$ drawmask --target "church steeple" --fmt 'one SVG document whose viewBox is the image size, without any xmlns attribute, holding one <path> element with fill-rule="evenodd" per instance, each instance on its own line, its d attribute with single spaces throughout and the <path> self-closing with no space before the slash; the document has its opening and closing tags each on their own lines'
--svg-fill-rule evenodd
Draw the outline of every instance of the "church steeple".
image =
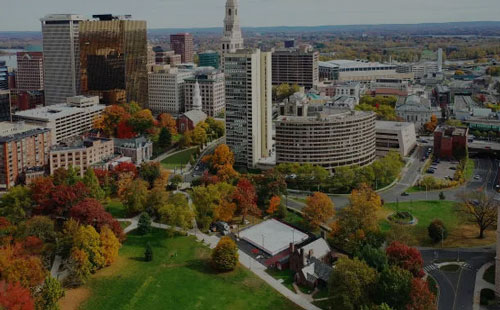
<svg viewBox="0 0 500 310">
<path fill-rule="evenodd" d="M 221 41 L 222 61 L 226 53 L 234 53 L 238 49 L 243 49 L 243 40 L 240 27 L 238 5 L 238 0 L 227 0 L 225 9 L 224 30 L 224 35 Z"/>
<path fill-rule="evenodd" d="M 193 93 L 193 101 L 192 110 L 197 110 L 201 111 L 202 109 L 202 99 L 200 93 L 200 89 L 198 81 L 196 79 L 196 81 Z"/>
</svg>

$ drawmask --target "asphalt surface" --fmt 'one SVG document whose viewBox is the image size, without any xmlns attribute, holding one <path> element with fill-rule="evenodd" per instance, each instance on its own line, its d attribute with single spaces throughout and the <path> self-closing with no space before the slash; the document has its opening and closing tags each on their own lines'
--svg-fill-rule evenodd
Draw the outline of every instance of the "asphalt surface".
<svg viewBox="0 0 500 310">
<path fill-rule="evenodd" d="M 476 274 L 480 267 L 494 259 L 495 255 L 495 249 L 490 247 L 469 249 L 420 249 L 424 260 L 424 269 L 437 281 L 440 291 L 438 305 L 438 310 L 472 310 L 473 306 L 474 288 L 475 284 Z M 459 271 L 455 272 L 447 272 L 439 269 L 434 263 L 444 261 L 460 261 L 465 263 Z"/>
</svg>

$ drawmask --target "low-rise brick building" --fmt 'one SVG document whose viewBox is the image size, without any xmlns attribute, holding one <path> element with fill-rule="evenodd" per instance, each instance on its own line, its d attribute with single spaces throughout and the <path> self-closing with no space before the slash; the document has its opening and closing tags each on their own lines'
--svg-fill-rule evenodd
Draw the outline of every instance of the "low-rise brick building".
<svg viewBox="0 0 500 310">
<path fill-rule="evenodd" d="M 434 156 L 437 158 L 446 159 L 450 159 L 454 158 L 457 159 L 462 157 L 466 154 L 467 146 L 467 141 L 468 127 L 455 127 L 443 125 L 445 126 L 438 126 L 434 132 Z"/>
</svg>

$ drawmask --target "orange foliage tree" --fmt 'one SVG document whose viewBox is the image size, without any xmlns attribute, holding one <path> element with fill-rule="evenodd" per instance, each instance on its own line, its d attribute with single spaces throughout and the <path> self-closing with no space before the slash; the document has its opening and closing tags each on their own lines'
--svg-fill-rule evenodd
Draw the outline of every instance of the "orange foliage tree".
<svg viewBox="0 0 500 310">
<path fill-rule="evenodd" d="M 274 196 L 270 199 L 269 204 L 269 206 L 267 210 L 265 211 L 269 214 L 273 214 L 277 211 L 279 206 L 280 206 L 281 202 L 281 198 L 278 196 Z"/>
<path fill-rule="evenodd" d="M 14 284 L 10 283 L 9 284 L 4 281 L 0 282 L 0 309 L 11 310 L 34 310 L 34 301 L 30 294 L 30 290 L 21 286 L 19 282 Z"/>
<path fill-rule="evenodd" d="M 0 280 L 4 280 L 10 283 L 15 283 L 19 282 L 23 287 L 32 288 L 42 283 L 46 275 L 46 271 L 39 257 L 31 255 L 26 255 L 22 244 L 16 243 L 12 245 L 8 244 L 0 249 Z"/>
<path fill-rule="evenodd" d="M 172 116 L 172 115 L 167 113 L 163 113 L 158 116 L 159 127 L 160 126 L 161 128 L 165 128 L 169 130 L 172 135 L 177 134 L 177 128 L 176 121 Z"/>
<path fill-rule="evenodd" d="M 304 214 L 304 219 L 312 229 L 318 229 L 319 225 L 323 223 L 334 215 L 334 205 L 332 201 L 326 194 L 319 192 L 314 192 L 312 196 L 307 197 L 306 202 L 306 206 L 303 210 Z"/>
<path fill-rule="evenodd" d="M 430 121 L 429 121 L 423 125 L 426 131 L 432 133 L 436 129 L 438 122 L 436 115 L 433 114 L 431 117 Z"/>
<path fill-rule="evenodd" d="M 242 222 L 244 223 L 247 215 L 252 214 L 256 216 L 260 216 L 261 212 L 256 203 L 257 199 L 255 188 L 249 180 L 245 178 L 241 178 L 238 182 L 232 198 L 236 201 L 239 212 L 242 216 Z"/>
</svg>

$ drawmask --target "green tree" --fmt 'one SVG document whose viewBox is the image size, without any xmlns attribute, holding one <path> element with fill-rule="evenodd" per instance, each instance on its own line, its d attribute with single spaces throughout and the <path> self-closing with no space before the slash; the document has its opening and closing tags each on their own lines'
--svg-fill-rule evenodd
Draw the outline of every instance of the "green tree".
<svg viewBox="0 0 500 310">
<path fill-rule="evenodd" d="M 144 235 L 150 232 L 151 232 L 151 225 L 152 221 L 150 216 L 147 212 L 143 212 L 140 216 L 138 222 L 138 232 L 140 235 Z"/>
<path fill-rule="evenodd" d="M 45 280 L 42 287 L 37 295 L 36 302 L 36 310 L 59 310 L 60 308 L 58 304 L 58 300 L 64 296 L 64 290 L 62 287 L 60 282 L 56 279 L 48 275 Z"/>
<path fill-rule="evenodd" d="M 192 228 L 192 224 L 195 217 L 194 211 L 189 207 L 188 200 L 183 194 L 177 193 L 170 197 L 167 204 L 159 210 L 159 214 L 162 221 L 163 222 L 173 226 L 179 227 L 183 229 L 187 229 Z"/>
<path fill-rule="evenodd" d="M 92 266 L 91 268 L 92 273 L 101 268 L 105 265 L 105 259 L 101 252 L 101 245 L 100 236 L 97 232 L 92 226 L 88 225 L 80 225 L 73 239 L 74 244 L 73 247 L 74 248 L 82 250 L 88 255 L 88 259 Z"/>
<path fill-rule="evenodd" d="M 145 261 L 148 262 L 152 261 L 153 259 L 153 250 L 149 242 L 146 244 L 144 256 L 145 256 Z"/>
<path fill-rule="evenodd" d="M 163 127 L 162 127 L 160 131 L 159 137 L 158 140 L 158 144 L 161 149 L 164 150 L 170 146 L 172 142 L 172 136 L 170 132 L 167 128 Z"/>
<path fill-rule="evenodd" d="M 160 177 L 161 175 L 161 167 L 159 162 L 145 162 L 140 166 L 139 173 L 139 174 L 141 178 L 149 183 L 149 187 L 153 187 L 154 183 L 154 181 Z"/>
<path fill-rule="evenodd" d="M 411 283 L 413 278 L 411 273 L 408 271 L 395 266 L 391 266 L 383 270 L 380 274 L 377 282 L 374 296 L 375 298 L 375 302 L 380 303 L 385 302 L 392 308 L 396 310 L 402 310 L 406 309 L 406 305 L 410 302 Z"/>
<path fill-rule="evenodd" d="M 441 220 L 437 219 L 435 219 L 429 224 L 428 229 L 428 234 L 432 241 L 435 243 L 439 242 L 446 239 L 448 235 L 448 232 L 444 224 Z"/>
<path fill-rule="evenodd" d="M 356 310 L 371 303 L 371 294 L 376 283 L 377 275 L 376 271 L 365 263 L 356 258 L 352 259 L 345 257 L 339 259 L 335 267 L 332 271 L 328 284 L 330 297 L 329 302 L 332 308 L 336 309 L 351 310 Z"/>
<path fill-rule="evenodd" d="M 149 191 L 147 199 L 145 206 L 145 211 L 150 214 L 158 214 L 159 210 L 163 207 L 168 203 L 169 193 L 162 188 L 156 187 Z"/>
<path fill-rule="evenodd" d="M 212 250 L 211 257 L 211 262 L 212 266 L 215 270 L 224 272 L 233 270 L 237 265 L 239 256 L 238 253 L 238 248 L 235 242 L 229 236 L 223 236 L 219 241 L 216 247 Z"/>
<path fill-rule="evenodd" d="M 380 272 L 386 268 L 388 263 L 386 255 L 384 251 L 380 249 L 375 248 L 369 245 L 365 245 L 359 250 L 355 254 L 355 256 L 364 261 L 371 267 L 375 269 Z"/>
<path fill-rule="evenodd" d="M 181 175 L 177 174 L 173 176 L 170 181 L 171 185 L 176 189 L 178 188 L 179 184 L 181 184 L 183 181 L 183 177 Z"/>
<path fill-rule="evenodd" d="M 30 217 L 32 212 L 34 203 L 31 198 L 31 192 L 29 188 L 24 186 L 19 185 L 13 187 L 6 193 L 0 198 L 0 216 L 6 217 L 11 223 L 15 224 L 26 219 Z"/>
<path fill-rule="evenodd" d="M 23 227 L 23 236 L 27 237 L 28 236 L 33 236 L 37 237 L 43 241 L 43 242 L 48 243 L 55 241 L 56 234 L 54 225 L 54 221 L 49 218 L 45 216 L 34 216 L 25 223 Z"/>
<path fill-rule="evenodd" d="M 441 200 L 445 200 L 446 199 L 444 193 L 441 191 L 439 194 L 439 199 Z"/>
<path fill-rule="evenodd" d="M 93 169 L 89 168 L 90 169 L 87 169 L 85 173 L 82 181 L 87 187 L 89 191 L 91 197 L 96 199 L 101 200 L 105 198 L 105 193 L 103 189 L 101 187 Z"/>
</svg>

